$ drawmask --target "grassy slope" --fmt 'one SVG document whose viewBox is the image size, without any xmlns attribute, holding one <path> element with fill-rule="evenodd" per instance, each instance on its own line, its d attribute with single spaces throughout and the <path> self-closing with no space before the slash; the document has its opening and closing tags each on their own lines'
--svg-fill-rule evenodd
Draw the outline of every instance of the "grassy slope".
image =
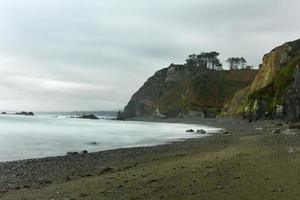
<svg viewBox="0 0 300 200">
<path fill-rule="evenodd" d="M 195 77 L 189 81 L 179 84 L 183 87 L 178 87 L 173 90 L 168 97 L 163 103 L 167 111 L 173 104 L 172 101 L 177 100 L 175 104 L 176 106 L 181 105 L 187 105 L 186 107 L 190 108 L 190 111 L 200 107 L 209 108 L 222 108 L 225 102 L 231 99 L 232 95 L 237 91 L 241 89 L 250 85 L 255 76 L 256 72 L 255 70 L 225 70 L 223 71 L 208 71 L 204 74 Z M 181 97 L 175 96 L 183 92 L 184 90 L 188 91 L 187 93 L 187 97 L 183 103 Z"/>
<path fill-rule="evenodd" d="M 152 162 L 144 163 L 133 168 L 108 173 L 94 177 L 88 177 L 60 184 L 52 185 L 39 189 L 23 189 L 8 193 L 0 197 L 2 199 L 8 198 L 15 199 L 63 199 L 67 197 L 78 199 L 169 199 L 175 200 L 184 199 L 207 199 L 211 200 L 218 199 L 229 199 L 233 200 L 248 199 L 275 199 L 293 200 L 298 198 L 300 194 L 300 178 L 297 176 L 300 171 L 300 153 L 294 153 L 291 154 L 287 153 L 288 147 L 295 147 L 299 152 L 300 140 L 299 136 L 275 135 L 266 134 L 262 135 L 255 134 L 251 135 L 228 136 L 221 136 L 214 138 L 210 147 L 204 146 L 192 153 L 180 155 L 171 155 L 159 160 L 154 159 Z"/>
<path fill-rule="evenodd" d="M 214 107 L 221 108 L 224 104 L 226 102 L 231 99 L 233 94 L 237 91 L 241 89 L 250 85 L 254 78 L 257 71 L 255 70 L 223 70 L 225 71 L 210 72 L 204 77 L 200 76 L 191 81 L 191 86 L 193 93 L 194 98 L 193 101 L 194 106 L 199 107 Z"/>
</svg>

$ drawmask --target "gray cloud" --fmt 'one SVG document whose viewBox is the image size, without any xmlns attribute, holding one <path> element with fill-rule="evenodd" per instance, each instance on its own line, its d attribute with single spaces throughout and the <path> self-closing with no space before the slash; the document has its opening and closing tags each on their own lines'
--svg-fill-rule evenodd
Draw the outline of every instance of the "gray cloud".
<svg viewBox="0 0 300 200">
<path fill-rule="evenodd" d="M 299 35 L 300 29 L 297 25 L 300 18 L 298 10 L 300 4 L 299 0 L 267 0 L 263 1 L 255 0 L 246 0 L 242 1 L 234 0 L 176 0 L 153 1 L 139 0 L 115 0 L 107 1 L 91 0 L 87 1 L 79 0 L 1 0 L 0 5 L 0 109 L 21 110 L 105 110 L 122 108 L 126 103 L 134 91 L 138 89 L 149 76 L 162 67 L 166 67 L 171 63 L 183 63 L 186 56 L 191 53 L 214 50 L 220 51 L 223 62 L 228 56 L 244 56 L 250 64 L 257 66 L 261 61 L 262 55 L 274 47 L 286 41 L 297 39 Z"/>
</svg>

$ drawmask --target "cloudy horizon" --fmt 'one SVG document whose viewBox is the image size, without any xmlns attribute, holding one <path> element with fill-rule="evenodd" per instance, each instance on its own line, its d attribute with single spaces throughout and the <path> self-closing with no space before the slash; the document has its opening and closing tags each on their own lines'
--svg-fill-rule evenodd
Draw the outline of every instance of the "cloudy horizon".
<svg viewBox="0 0 300 200">
<path fill-rule="evenodd" d="M 170 63 L 183 63 L 188 54 L 214 50 L 220 52 L 223 65 L 228 66 L 225 62 L 227 57 L 238 56 L 244 56 L 250 65 L 258 66 L 261 62 L 262 56 L 278 45 L 300 38 L 300 28 L 297 24 L 300 18 L 300 1 L 292 0 L 267 0 L 263 1 L 253 0 L 225 0 L 221 2 L 216 0 L 172 0 L 158 1 L 134 0 L 128 1 L 114 0 L 110 1 L 92 0 L 85 1 L 81 0 L 1 0 L 0 5 L 0 110 L 56 111 L 93 110 L 116 110 L 124 107 L 134 92 L 152 75 L 161 68 L 168 67 Z"/>
</svg>

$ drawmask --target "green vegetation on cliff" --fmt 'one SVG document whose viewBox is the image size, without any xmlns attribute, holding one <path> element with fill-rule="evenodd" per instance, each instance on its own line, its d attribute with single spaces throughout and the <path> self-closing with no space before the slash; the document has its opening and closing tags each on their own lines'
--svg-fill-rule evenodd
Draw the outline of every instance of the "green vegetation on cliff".
<svg viewBox="0 0 300 200">
<path fill-rule="evenodd" d="M 299 82 L 299 78 L 300 54 L 300 40 L 286 43 L 274 49 L 263 57 L 263 62 L 255 79 L 251 86 L 242 90 L 237 92 L 229 103 L 224 106 L 223 113 L 229 115 L 255 115 L 256 118 L 266 115 L 272 117 L 276 117 L 277 108 L 281 105 L 282 109 L 280 115 L 289 116 L 289 114 L 293 118 L 298 118 L 300 105 L 299 104 L 300 96 L 298 92 L 300 88 Z M 288 93 L 293 95 L 287 95 Z"/>
<path fill-rule="evenodd" d="M 272 112 L 278 104 L 279 105 L 283 105 L 283 96 L 284 92 L 293 81 L 294 79 L 294 73 L 296 65 L 300 61 L 299 57 L 298 59 L 294 59 L 292 60 L 285 66 L 275 75 L 273 80 L 270 84 L 263 88 L 257 91 L 255 91 L 249 95 L 249 101 L 253 107 L 254 103 L 256 99 L 261 99 L 266 101 L 267 103 L 267 112 Z"/>
</svg>

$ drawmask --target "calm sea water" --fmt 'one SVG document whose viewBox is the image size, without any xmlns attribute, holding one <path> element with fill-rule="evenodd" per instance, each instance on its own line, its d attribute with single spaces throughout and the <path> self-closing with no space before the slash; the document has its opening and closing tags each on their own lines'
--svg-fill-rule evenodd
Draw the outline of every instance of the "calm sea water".
<svg viewBox="0 0 300 200">
<path fill-rule="evenodd" d="M 128 147 L 147 146 L 156 145 L 188 138 L 203 137 L 209 135 L 198 135 L 191 133 L 187 133 L 184 131 L 191 128 L 196 129 L 205 129 L 209 134 L 218 129 L 196 125 L 161 123 L 122 121 L 73 119 L 62 116 L 55 118 L 46 115 L 34 116 L 35 117 L 27 116 L 0 115 L 0 161 L 8 161 L 32 158 L 38 158 L 51 156 L 64 155 L 69 151 L 78 151 L 87 150 L 90 152 L 112 149 Z M 97 145 L 89 144 L 96 141 Z"/>
</svg>

